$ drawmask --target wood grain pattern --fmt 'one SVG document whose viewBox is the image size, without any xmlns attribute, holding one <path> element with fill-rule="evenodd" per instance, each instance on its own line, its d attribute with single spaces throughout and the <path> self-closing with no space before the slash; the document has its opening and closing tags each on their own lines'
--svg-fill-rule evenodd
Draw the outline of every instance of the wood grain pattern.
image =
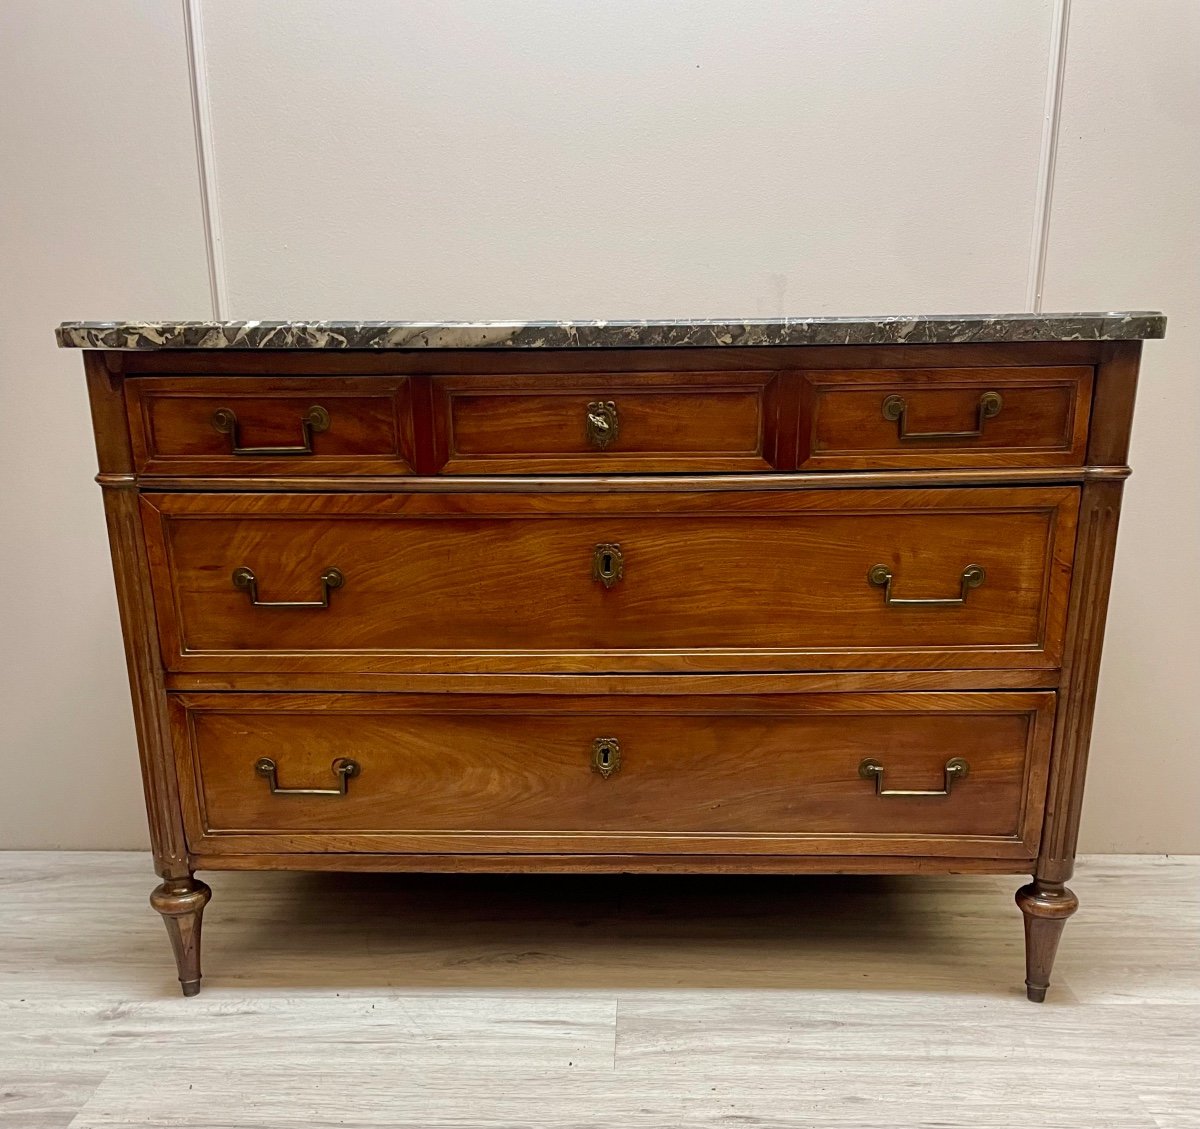
<svg viewBox="0 0 1200 1129">
<path fill-rule="evenodd" d="M 114 422 L 124 415 L 123 382 L 111 375 L 97 354 L 84 357 L 101 473 L 114 480 L 102 492 L 127 665 L 154 863 L 158 875 L 170 879 L 187 876 L 189 868 L 163 680 L 163 665 L 159 649 L 154 605 L 128 437 Z"/>
<path fill-rule="evenodd" d="M 350 375 L 511 375 L 541 373 L 675 372 L 888 368 L 989 367 L 1097 364 L 1105 353 L 1105 342 L 1064 342 L 929 345 L 849 346 L 586 349 L 512 349 L 343 351 L 338 353 L 277 350 L 116 351 L 104 354 L 113 371 L 129 375 L 263 376 Z"/>
<path fill-rule="evenodd" d="M 554 854 L 539 852 L 506 853 L 466 852 L 357 853 L 351 850 L 305 852 L 264 850 L 252 844 L 242 854 L 195 852 L 192 857 L 197 869 L 211 871 L 309 871 L 313 872 L 449 874 L 676 875 L 883 875 L 1032 874 L 1033 861 L 1025 858 L 956 857 L 944 855 L 724 854 L 714 850 L 701 854 L 624 853 L 607 849 L 600 853 L 577 852 Z"/>
<path fill-rule="evenodd" d="M 740 472 L 792 468 L 779 462 L 781 378 L 765 372 L 694 373 L 677 373 L 443 377 L 432 380 L 435 466 L 446 474 L 525 474 L 663 472 Z M 618 423 L 617 438 L 600 451 L 589 442 L 586 427 L 587 404 L 599 401 L 614 404 Z"/>
<path fill-rule="evenodd" d="M 1083 492 L 1077 550 L 1078 562 L 1073 578 L 1068 621 L 1069 640 L 1062 685 L 1064 704 L 1059 716 L 1047 805 L 1046 824 L 1037 873 L 1043 881 L 1061 883 L 1071 878 L 1082 809 L 1087 764 L 1122 495 L 1122 483 L 1090 483 Z"/>
<path fill-rule="evenodd" d="M 184 983 L 198 987 L 198 868 L 704 874 L 895 873 L 1023 873 L 1028 994 L 1043 998 L 1068 906 L 1104 620 L 1141 343 L 1062 342 L 933 346 L 341 352 L 115 352 L 86 358 L 157 869 Z M 235 405 L 246 446 L 296 444 L 300 415 L 319 402 L 334 420 L 305 456 L 234 455 L 211 421 L 217 407 Z M 878 797 L 856 767 L 868 755 L 884 761 L 891 786 L 934 788 L 950 751 L 965 749 L 973 772 L 945 797 Z M 250 762 L 271 755 L 283 786 L 324 784 L 336 755 L 356 755 L 364 768 L 344 798 L 273 796 Z M 896 598 L 954 598 L 966 565 L 983 565 L 987 580 L 958 607 L 889 607 L 865 576 L 875 563 L 891 568 Z M 978 438 L 905 439 L 881 411 L 884 396 L 903 396 L 908 431 L 969 431 L 983 390 L 1004 398 Z M 324 609 L 255 608 L 230 579 L 238 566 L 254 569 L 262 601 L 316 600 L 329 566 L 346 576 Z M 593 399 L 618 403 L 621 438 L 602 450 L 588 441 L 581 414 Z M 591 552 L 600 543 L 620 543 L 626 572 L 610 589 L 591 579 Z M 626 761 L 609 781 L 586 767 L 593 737 L 618 736 Z"/>
<path fill-rule="evenodd" d="M 144 498 L 166 664 L 177 670 L 359 670 L 462 671 L 479 659 L 490 672 L 548 669 L 590 671 L 1058 666 L 1077 495 L 1071 487 L 1021 490 L 681 494 L 661 497 L 649 508 L 635 495 L 151 495 Z M 878 562 L 895 570 L 897 598 L 954 598 L 960 591 L 960 573 L 972 563 L 984 566 L 988 579 L 959 606 L 889 606 L 866 574 Z M 229 578 L 243 565 L 256 572 L 262 600 L 311 601 L 320 595 L 320 575 L 333 565 L 347 578 L 322 609 L 255 608 Z M 591 577 L 593 548 L 600 543 L 619 543 L 625 558 L 625 579 L 608 590 Z M 551 617 L 530 617 L 535 604 L 555 609 Z"/>
<path fill-rule="evenodd" d="M 202 978 L 200 957 L 203 911 L 211 897 L 211 890 L 207 885 L 190 877 L 169 879 L 154 889 L 150 896 L 150 904 L 161 916 L 166 927 L 174 955 L 182 994 L 189 997 L 198 994 Z"/>
<path fill-rule="evenodd" d="M 1094 422 L 1089 435 L 1087 456 L 1090 463 L 1116 465 L 1124 463 L 1128 456 L 1142 345 L 1141 341 L 1109 343 L 1102 353 L 1096 373 L 1093 413 Z"/>
<path fill-rule="evenodd" d="M 447 694 L 477 693 L 498 694 L 669 694 L 714 695 L 777 693 L 1031 689 L 1057 687 L 1059 670 L 1014 668 L 969 670 L 793 672 L 741 674 L 490 674 L 420 675 L 355 671 L 321 673 L 319 681 L 323 691 L 400 691 Z M 302 672 L 168 673 L 164 676 L 168 691 L 256 691 L 309 690 L 314 677 Z"/>
<path fill-rule="evenodd" d="M 805 372 L 802 412 L 805 443 L 798 466 L 808 470 L 850 470 L 993 465 L 1005 467 L 1079 465 L 1084 462 L 1092 387 L 1092 368 L 1081 367 L 955 368 L 920 370 L 861 370 Z M 910 432 L 963 432 L 977 427 L 979 398 L 989 390 L 1003 397 L 999 414 L 984 421 L 980 436 L 930 439 L 900 438 L 897 421 L 885 418 L 881 407 L 889 396 L 900 396 L 906 404 L 905 423 Z"/>
<path fill-rule="evenodd" d="M 1061 935 L 1066 921 L 1078 909 L 1078 898 L 1060 883 L 1036 880 L 1018 889 L 1015 899 L 1022 912 L 1024 923 L 1026 951 L 1026 981 L 1027 997 L 1031 1002 L 1044 1003 Z"/>
<path fill-rule="evenodd" d="M 1128 466 L 1040 468 L 951 468 L 918 470 L 790 473 L 709 475 L 695 474 L 556 476 L 508 475 L 490 477 L 477 475 L 420 477 L 386 476 L 242 476 L 202 477 L 167 475 L 140 476 L 139 487 L 149 493 L 196 492 L 254 492 L 457 493 L 485 490 L 497 493 L 576 493 L 582 491 L 601 493 L 614 489 L 651 495 L 694 489 L 723 492 L 762 491 L 792 492 L 804 490 L 1052 485 L 1079 485 L 1088 481 L 1119 480 L 1130 476 Z"/>
<path fill-rule="evenodd" d="M 135 467 L 141 474 L 218 475 L 404 474 L 413 472 L 414 433 L 409 381 L 404 379 L 359 379 L 329 376 L 310 379 L 142 377 L 128 382 L 128 408 Z M 329 414 L 329 429 L 312 434 L 312 455 L 239 456 L 232 452 L 231 437 L 213 428 L 213 416 L 220 408 L 234 411 L 238 420 L 241 444 L 246 447 L 288 447 L 302 443 L 302 420 L 313 404 L 323 407 Z"/>
<path fill-rule="evenodd" d="M 1054 695 L 1002 694 L 803 695 L 747 698 L 508 698 L 395 695 L 186 695 L 173 705 L 181 772 L 191 781 L 187 801 L 190 844 L 198 851 L 242 850 L 248 834 L 263 848 L 313 850 L 328 840 L 343 850 L 691 852 L 896 853 L 898 838 L 907 854 L 1018 857 L 1036 852 Z M 856 771 L 864 757 L 884 762 L 887 788 L 940 789 L 947 759 L 966 756 L 971 773 L 946 796 L 881 797 Z M 361 767 L 344 796 L 274 796 L 253 767 L 260 756 L 275 760 L 283 788 L 330 788 L 332 762 L 349 756 Z M 613 737 L 621 746 L 621 769 L 607 780 L 591 770 L 591 754 L 595 737 Z"/>
</svg>

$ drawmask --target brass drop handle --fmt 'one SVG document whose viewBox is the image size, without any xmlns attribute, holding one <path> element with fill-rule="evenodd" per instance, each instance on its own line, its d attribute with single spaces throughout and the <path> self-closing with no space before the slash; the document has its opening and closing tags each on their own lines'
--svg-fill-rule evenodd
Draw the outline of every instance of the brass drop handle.
<svg viewBox="0 0 1200 1129">
<path fill-rule="evenodd" d="M 304 456 L 314 454 L 313 439 L 314 433 L 328 431 L 331 422 L 329 414 L 322 406 L 313 405 L 301 419 L 302 444 L 298 446 L 282 447 L 245 447 L 240 444 L 239 424 L 236 414 L 232 409 L 223 407 L 213 413 L 212 425 L 216 431 L 230 437 L 231 453 L 237 456 Z"/>
<path fill-rule="evenodd" d="M 882 415 L 885 420 L 897 421 L 898 438 L 902 441 L 919 440 L 945 440 L 975 438 L 982 435 L 985 421 L 998 415 L 1002 409 L 1003 401 L 999 392 L 986 390 L 981 396 L 978 403 L 976 427 L 972 430 L 952 432 L 908 432 L 906 419 L 907 403 L 903 397 L 895 394 L 887 396 L 882 403 Z"/>
<path fill-rule="evenodd" d="M 337 758 L 332 762 L 331 770 L 339 785 L 334 788 L 281 788 L 278 783 L 276 762 L 268 757 L 261 757 L 255 763 L 255 772 L 267 780 L 271 795 L 345 796 L 348 791 L 348 780 L 360 774 L 361 769 L 359 763 L 349 758 Z"/>
<path fill-rule="evenodd" d="M 974 564 L 969 565 L 962 571 L 960 579 L 960 596 L 951 598 L 898 598 L 892 595 L 893 573 L 885 564 L 875 564 L 868 572 L 868 584 L 884 588 L 884 605 L 889 606 L 959 606 L 965 604 L 969 590 L 980 587 L 986 579 L 986 572 L 981 566 Z"/>
<path fill-rule="evenodd" d="M 234 570 L 232 577 L 233 587 L 248 592 L 251 606 L 262 608 L 289 609 L 321 609 L 329 607 L 331 590 L 343 587 L 345 580 L 344 575 L 339 569 L 332 567 L 325 569 L 320 578 L 323 586 L 323 594 L 321 599 L 314 601 L 263 601 L 259 599 L 256 576 L 250 568 L 243 566 Z"/>
<path fill-rule="evenodd" d="M 963 757 L 952 757 L 945 763 L 943 787 L 939 790 L 883 789 L 884 767 L 879 761 L 872 759 L 863 759 L 858 768 L 858 774 L 865 779 L 874 779 L 876 796 L 936 796 L 949 795 L 954 781 L 965 779 L 969 772 L 969 763 Z"/>
<path fill-rule="evenodd" d="M 606 780 L 619 770 L 621 761 L 621 752 L 618 740 L 614 737 L 598 737 L 594 740 L 591 761 L 592 769 Z"/>
<path fill-rule="evenodd" d="M 624 561 L 621 546 L 615 543 L 604 543 L 595 545 L 592 562 L 592 579 L 603 584 L 606 589 L 610 589 L 623 578 Z"/>
<path fill-rule="evenodd" d="M 619 432 L 619 421 L 615 401 L 597 401 L 587 404 L 585 421 L 587 438 L 591 446 L 601 450 L 605 449 L 617 439 Z"/>
</svg>

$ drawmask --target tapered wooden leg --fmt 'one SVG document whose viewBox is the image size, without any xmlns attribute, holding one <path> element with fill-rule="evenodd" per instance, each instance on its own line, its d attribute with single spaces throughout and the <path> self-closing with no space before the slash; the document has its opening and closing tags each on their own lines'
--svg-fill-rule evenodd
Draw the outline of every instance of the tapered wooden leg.
<svg viewBox="0 0 1200 1129">
<path fill-rule="evenodd" d="M 1036 880 L 1018 890 L 1015 899 L 1024 916 L 1026 959 L 1026 983 L 1028 1000 L 1039 1003 L 1044 1001 L 1059 941 L 1066 921 L 1078 908 L 1078 898 L 1061 883 Z"/>
<path fill-rule="evenodd" d="M 151 906 L 163 917 L 174 953 L 183 996 L 193 996 L 199 993 L 201 979 L 200 956 L 201 930 L 203 911 L 211 896 L 211 890 L 206 884 L 192 877 L 166 880 L 153 891 L 150 897 Z"/>
</svg>

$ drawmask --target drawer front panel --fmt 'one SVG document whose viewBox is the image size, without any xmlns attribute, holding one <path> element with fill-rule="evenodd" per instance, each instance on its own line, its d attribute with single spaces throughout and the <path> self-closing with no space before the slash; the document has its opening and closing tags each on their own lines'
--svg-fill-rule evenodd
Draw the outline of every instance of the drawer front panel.
<svg viewBox="0 0 1200 1129">
<path fill-rule="evenodd" d="M 494 698 L 470 695 L 179 695 L 172 704 L 194 848 L 235 850 L 250 835 L 259 849 L 585 851 L 894 852 L 1029 857 L 1036 851 L 1054 695 L 1044 693 L 783 695 L 699 700 L 682 697 Z"/>
<path fill-rule="evenodd" d="M 1080 465 L 1084 463 L 1093 371 L 1085 366 L 1032 368 L 983 368 L 805 372 L 804 379 L 801 470 L 898 469 L 987 466 L 1006 467 Z"/>
<path fill-rule="evenodd" d="M 642 670 L 935 669 L 962 667 L 1054 667 L 1059 663 L 1079 492 L 1073 487 L 1016 489 L 681 493 L 677 494 L 145 495 L 143 502 L 164 654 L 171 670 L 625 671 Z"/>
<path fill-rule="evenodd" d="M 128 401 L 135 463 L 141 474 L 220 475 L 411 474 L 414 442 L 409 380 L 402 378 L 147 378 L 129 381 Z"/>
<path fill-rule="evenodd" d="M 779 401 L 776 376 L 765 372 L 733 373 L 649 373 L 521 376 L 441 377 L 434 380 L 435 461 L 446 474 L 470 474 L 758 471 L 774 469 L 779 435 Z"/>
</svg>

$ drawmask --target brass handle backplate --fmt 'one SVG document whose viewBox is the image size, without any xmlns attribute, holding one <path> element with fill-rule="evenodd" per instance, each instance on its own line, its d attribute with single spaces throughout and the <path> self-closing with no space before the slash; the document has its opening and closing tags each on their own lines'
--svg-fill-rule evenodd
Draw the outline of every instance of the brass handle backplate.
<svg viewBox="0 0 1200 1129">
<path fill-rule="evenodd" d="M 604 585 L 606 589 L 610 589 L 623 578 L 623 556 L 620 544 L 610 543 L 603 543 L 595 546 L 593 553 L 592 568 L 592 578 Z"/>
<path fill-rule="evenodd" d="M 271 795 L 343 796 L 347 794 L 349 779 L 358 775 L 361 771 L 359 763 L 349 758 L 337 758 L 332 762 L 331 770 L 338 783 L 337 788 L 281 788 L 278 783 L 276 762 L 267 756 L 257 759 L 254 767 L 257 774 L 267 779 Z"/>
<path fill-rule="evenodd" d="M 889 606 L 959 606 L 965 603 L 969 590 L 980 587 L 986 579 L 986 572 L 981 566 L 974 564 L 969 565 L 962 571 L 960 579 L 960 596 L 951 598 L 896 598 L 892 594 L 893 573 L 885 564 L 875 564 L 868 572 L 868 582 L 874 586 L 882 587 L 884 591 L 884 605 Z"/>
<path fill-rule="evenodd" d="M 598 401 L 589 403 L 586 410 L 586 427 L 587 439 L 591 446 L 601 450 L 605 449 L 617 439 L 619 432 L 619 423 L 616 404 L 612 401 L 602 402 Z"/>
<path fill-rule="evenodd" d="M 325 569 L 321 576 L 323 594 L 321 599 L 314 601 L 263 601 L 259 599 L 256 576 L 250 568 L 243 566 L 234 570 L 232 577 L 233 586 L 248 593 L 252 606 L 262 608 L 293 609 L 320 609 L 329 607 L 331 590 L 343 587 L 345 581 L 344 575 L 339 569 L 332 567 Z"/>
<path fill-rule="evenodd" d="M 236 414 L 232 409 L 224 407 L 217 409 L 212 418 L 212 425 L 216 431 L 230 437 L 231 453 L 237 456 L 304 456 L 314 454 L 313 439 L 314 433 L 328 431 L 331 422 L 329 414 L 322 406 L 313 405 L 301 419 L 302 444 L 298 446 L 280 447 L 245 447 L 241 445 L 239 424 Z"/>
<path fill-rule="evenodd" d="M 618 740 L 613 737 L 598 737 L 594 740 L 591 761 L 593 770 L 599 773 L 606 780 L 620 769 L 621 753 Z"/>
<path fill-rule="evenodd" d="M 985 421 L 998 415 L 1002 409 L 1003 401 L 999 392 L 987 391 L 982 394 L 978 403 L 976 427 L 972 430 L 952 432 L 916 432 L 908 431 L 906 418 L 907 404 L 902 396 L 893 394 L 886 397 L 882 403 L 882 414 L 884 419 L 897 422 L 898 437 L 901 441 L 920 440 L 943 440 L 977 438 L 982 435 Z"/>
<path fill-rule="evenodd" d="M 934 796 L 949 795 L 954 781 L 965 779 L 969 772 L 969 763 L 963 757 L 952 757 L 945 763 L 943 786 L 941 790 L 925 790 L 883 789 L 884 767 L 879 761 L 872 759 L 863 759 L 858 768 L 858 774 L 865 779 L 874 779 L 876 796 Z"/>
</svg>

